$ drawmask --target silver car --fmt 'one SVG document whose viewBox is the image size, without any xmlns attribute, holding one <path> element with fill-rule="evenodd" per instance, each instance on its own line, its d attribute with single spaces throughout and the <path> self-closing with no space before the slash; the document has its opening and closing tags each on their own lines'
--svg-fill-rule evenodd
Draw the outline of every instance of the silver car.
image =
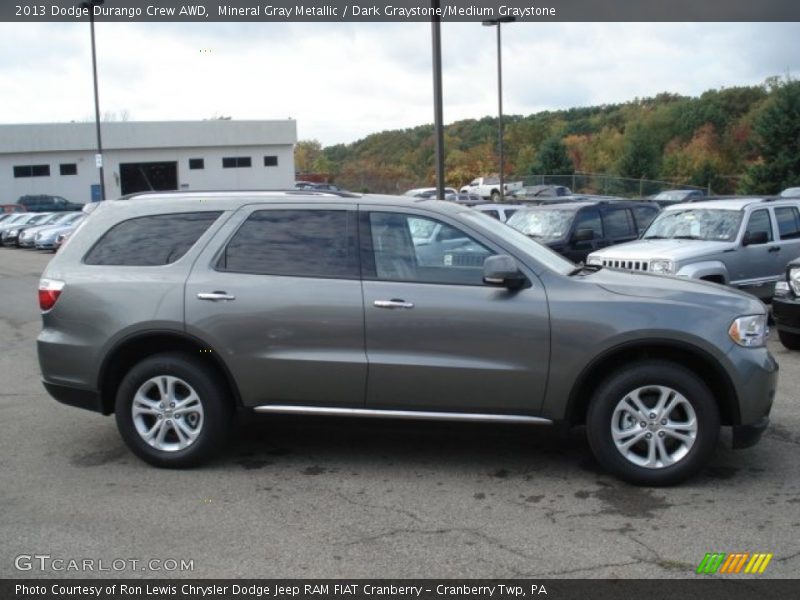
<svg viewBox="0 0 800 600">
<path fill-rule="evenodd" d="M 731 286 L 746 291 L 766 300 L 772 297 L 775 283 L 782 277 L 787 261 L 800 254 L 800 199 L 778 198 L 749 198 L 682 204 L 668 207 L 652 222 L 639 240 L 607 248 L 591 253 L 588 257 L 588 264 L 702 280 Z"/>
<path fill-rule="evenodd" d="M 41 250 L 46 249 L 55 249 L 58 237 L 77 228 L 86 217 L 85 213 L 79 212 L 77 213 L 68 213 L 70 216 L 63 221 L 51 226 L 46 226 L 39 228 L 35 233 L 33 241 L 36 248 Z"/>
<path fill-rule="evenodd" d="M 448 202 L 410 198 L 329 193 L 145 193 L 134 202 L 106 201 L 96 209 L 47 266 L 38 287 L 43 327 L 38 339 L 38 356 L 46 390 L 60 402 L 115 416 L 119 431 L 130 449 L 145 461 L 165 468 L 197 465 L 219 452 L 228 436 L 234 411 L 515 423 L 531 425 L 585 425 L 591 449 L 603 467 L 632 483 L 651 485 L 675 484 L 704 468 L 715 449 L 721 424 L 732 427 L 734 448 L 755 444 L 767 426 L 777 387 L 778 365 L 765 347 L 767 315 L 764 305 L 752 296 L 707 283 L 575 265 L 522 234 L 477 211 Z M 436 229 L 438 241 L 415 244 Z"/>
</svg>

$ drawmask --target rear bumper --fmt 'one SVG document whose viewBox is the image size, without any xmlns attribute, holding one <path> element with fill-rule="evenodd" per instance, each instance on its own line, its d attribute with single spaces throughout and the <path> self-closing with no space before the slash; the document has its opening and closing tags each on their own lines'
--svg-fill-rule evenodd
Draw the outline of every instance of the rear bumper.
<svg viewBox="0 0 800 600">
<path fill-rule="evenodd" d="M 95 391 L 66 386 L 43 381 L 42 383 L 49 394 L 57 401 L 67 405 L 97 412 L 103 413 L 102 403 L 99 394 Z"/>
<path fill-rule="evenodd" d="M 765 416 L 762 420 L 754 424 L 735 426 L 731 429 L 733 434 L 732 441 L 732 445 L 733 449 L 742 449 L 751 447 L 758 443 L 762 435 L 769 425 L 769 417 Z"/>
</svg>

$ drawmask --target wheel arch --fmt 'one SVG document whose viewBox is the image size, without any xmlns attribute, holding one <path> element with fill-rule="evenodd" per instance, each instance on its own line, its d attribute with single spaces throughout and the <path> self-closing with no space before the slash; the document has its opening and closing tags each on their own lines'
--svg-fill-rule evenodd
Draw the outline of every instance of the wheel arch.
<svg viewBox="0 0 800 600">
<path fill-rule="evenodd" d="M 666 360 L 682 366 L 697 375 L 709 388 L 718 406 L 722 425 L 737 425 L 740 421 L 740 416 L 737 393 L 734 384 L 722 365 L 710 354 L 697 346 L 672 340 L 659 340 L 647 342 L 631 342 L 609 349 L 587 365 L 576 379 L 569 396 L 565 418 L 568 423 L 575 425 L 584 423 L 593 391 L 601 381 L 621 367 L 641 360 L 654 359 Z"/>
<path fill-rule="evenodd" d="M 233 404 L 237 407 L 242 406 L 241 396 L 232 374 L 217 352 L 208 344 L 197 338 L 183 332 L 164 330 L 151 330 L 130 335 L 118 341 L 107 354 L 101 366 L 98 377 L 98 388 L 101 401 L 102 413 L 108 415 L 113 413 L 116 395 L 120 384 L 126 373 L 136 364 L 149 356 L 166 352 L 178 352 L 197 357 L 198 361 L 217 373 L 225 387 L 229 390 Z"/>
</svg>

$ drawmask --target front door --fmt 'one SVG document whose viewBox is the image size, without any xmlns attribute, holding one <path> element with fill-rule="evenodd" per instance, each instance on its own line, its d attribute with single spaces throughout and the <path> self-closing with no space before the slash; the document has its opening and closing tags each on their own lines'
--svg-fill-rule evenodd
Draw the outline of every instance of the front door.
<svg viewBox="0 0 800 600">
<path fill-rule="evenodd" d="M 416 211 L 385 209 L 362 213 L 360 218 L 367 355 L 369 362 L 366 408 L 383 409 L 537 415 L 544 395 L 549 365 L 549 321 L 546 297 L 540 281 L 530 272 L 531 286 L 516 292 L 482 283 L 483 260 L 501 250 L 488 241 L 454 223 Z M 443 229 L 446 242 L 428 242 L 425 234 L 435 228 Z"/>
</svg>

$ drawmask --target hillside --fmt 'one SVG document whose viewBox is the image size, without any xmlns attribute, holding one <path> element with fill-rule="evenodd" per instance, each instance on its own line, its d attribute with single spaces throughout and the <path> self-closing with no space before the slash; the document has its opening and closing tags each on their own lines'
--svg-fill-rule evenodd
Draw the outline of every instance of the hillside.
<svg viewBox="0 0 800 600">
<path fill-rule="evenodd" d="M 621 104 L 504 116 L 506 175 L 516 177 L 545 174 L 599 173 L 634 179 L 663 180 L 712 188 L 716 193 L 751 192 L 772 193 L 790 185 L 800 185 L 800 82 L 771 78 L 762 85 L 708 90 L 698 97 L 687 97 L 666 93 Z M 341 186 L 351 190 L 396 193 L 412 187 L 434 184 L 434 145 L 432 123 L 412 128 L 375 133 L 355 142 L 322 148 L 316 140 L 298 142 L 295 165 L 299 173 L 321 172 Z M 445 162 L 447 185 L 460 186 L 476 176 L 497 171 L 497 120 L 494 116 L 455 122 L 445 127 Z"/>
</svg>

